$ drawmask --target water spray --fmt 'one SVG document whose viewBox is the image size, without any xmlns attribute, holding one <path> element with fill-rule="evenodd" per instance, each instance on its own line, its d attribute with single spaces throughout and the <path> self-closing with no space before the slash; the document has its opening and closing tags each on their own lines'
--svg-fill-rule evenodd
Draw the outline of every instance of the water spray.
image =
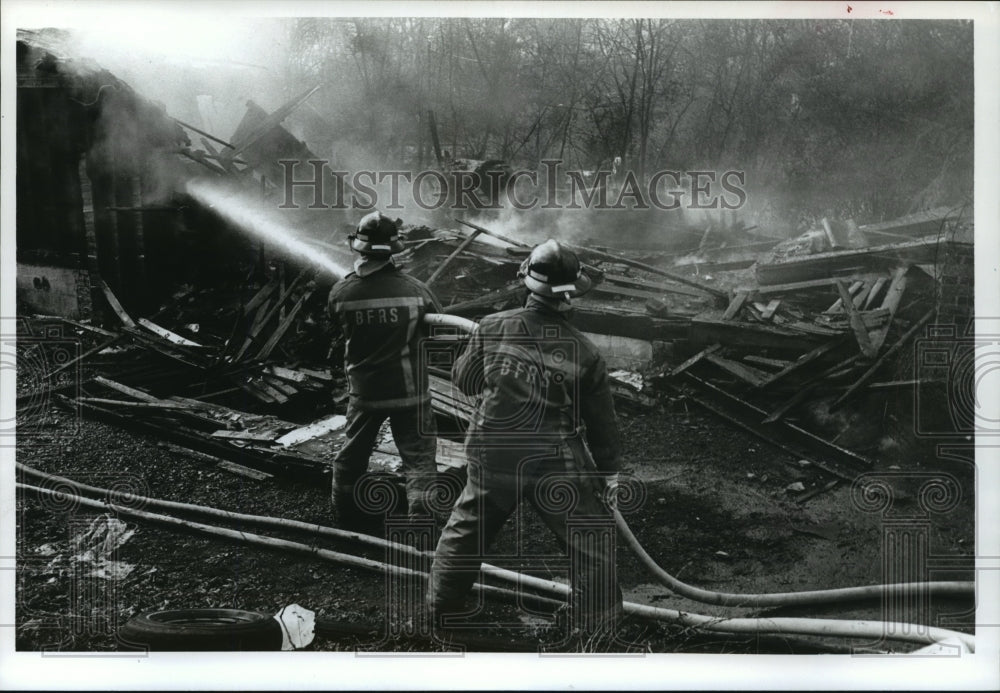
<svg viewBox="0 0 1000 693">
<path fill-rule="evenodd" d="M 350 271 L 316 246 L 300 238 L 295 230 L 270 217 L 255 201 L 243 192 L 221 187 L 203 179 L 193 179 L 185 182 L 185 190 L 189 195 L 214 211 L 238 228 L 252 235 L 263 242 L 298 259 L 308 262 L 337 279 L 342 278 Z"/>
</svg>

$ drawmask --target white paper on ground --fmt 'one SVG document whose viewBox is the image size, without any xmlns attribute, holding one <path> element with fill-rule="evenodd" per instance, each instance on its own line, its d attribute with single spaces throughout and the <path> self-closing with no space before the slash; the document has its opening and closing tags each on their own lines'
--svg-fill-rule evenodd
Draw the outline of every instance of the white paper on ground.
<svg viewBox="0 0 1000 693">
<path fill-rule="evenodd" d="M 297 604 L 293 604 L 282 608 L 274 617 L 281 627 L 282 635 L 282 642 L 281 651 L 300 649 L 310 644 L 314 640 L 315 613 Z"/>
</svg>

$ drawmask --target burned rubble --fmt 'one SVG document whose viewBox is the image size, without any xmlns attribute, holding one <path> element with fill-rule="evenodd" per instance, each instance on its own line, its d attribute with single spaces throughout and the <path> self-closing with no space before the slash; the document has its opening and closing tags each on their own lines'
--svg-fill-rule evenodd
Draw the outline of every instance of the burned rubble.
<svg viewBox="0 0 1000 693">
<path fill-rule="evenodd" d="M 281 123 L 316 90 L 304 91 L 271 113 L 250 100 L 243 123 L 227 138 L 173 118 L 113 76 L 94 67 L 73 71 L 44 36 L 24 34 L 18 44 L 19 118 L 34 124 L 18 130 L 18 358 L 17 426 L 21 435 L 43 439 L 61 416 L 141 436 L 166 451 L 259 489 L 301 483 L 328 490 L 333 457 L 345 438 L 347 385 L 330 329 L 326 301 L 331 285 L 351 267 L 345 239 L 358 210 L 282 209 L 281 161 L 309 162 L 319 157 Z M 886 220 L 822 218 L 815 227 L 788 239 L 732 213 L 673 224 L 668 244 L 622 248 L 606 237 L 567 239 L 596 285 L 574 303 L 574 323 L 593 340 L 608 362 L 616 405 L 643 437 L 703 415 L 706 439 L 732 430 L 783 458 L 779 498 L 803 508 L 871 473 L 926 454 L 925 443 L 896 433 L 920 426 L 912 402 L 919 395 L 943 417 L 956 382 L 914 366 L 916 344 L 970 323 L 973 307 L 971 210 L 957 203 Z M 505 230 L 497 218 L 473 209 L 431 225 L 401 216 L 399 265 L 435 291 L 446 315 L 471 320 L 523 304 L 526 292 L 516 273 L 533 244 Z M 448 358 L 428 362 L 433 408 L 439 424 L 438 473 L 460 479 L 466 462 L 462 442 L 476 403 L 452 385 Z M 372 471 L 399 487 L 399 453 L 386 426 L 372 460 Z M 438 152 L 441 167 L 510 171 L 501 159 L 448 159 Z M 462 331 L 447 323 L 433 330 L 439 357 L 460 343 Z M 370 637 L 369 628 L 343 620 L 325 625 L 343 639 Z M 43 180 L 56 180 L 63 196 L 49 205 L 38 204 Z M 713 462 L 739 470 L 741 484 L 756 484 L 765 473 L 745 470 L 734 459 Z M 65 142 L 47 134 L 54 118 L 72 120 Z M 71 151 L 43 166 L 40 147 Z M 713 561 L 727 561 L 736 548 L 714 549 Z M 323 523 L 319 509 L 307 519 Z M 647 472 L 656 460 L 639 462 Z"/>
</svg>

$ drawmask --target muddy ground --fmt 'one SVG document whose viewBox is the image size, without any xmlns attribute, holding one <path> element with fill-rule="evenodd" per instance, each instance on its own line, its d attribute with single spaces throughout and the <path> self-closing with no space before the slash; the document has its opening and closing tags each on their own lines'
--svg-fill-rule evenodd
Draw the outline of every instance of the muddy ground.
<svg viewBox="0 0 1000 693">
<path fill-rule="evenodd" d="M 971 580 L 974 549 L 974 478 L 971 464 L 934 458 L 933 448 L 881 444 L 875 467 L 894 490 L 894 504 L 886 510 L 868 507 L 845 481 L 801 504 L 785 487 L 800 480 L 808 491 L 825 485 L 832 478 L 682 400 L 664 396 L 655 410 L 619 406 L 628 469 L 642 482 L 646 500 L 626 517 L 645 548 L 668 572 L 693 585 L 725 592 L 784 592 L 882 583 L 883 578 Z M 148 610 L 201 607 L 226 607 L 273 613 L 288 604 L 297 603 L 349 628 L 316 638 L 309 650 L 434 650 L 441 646 L 425 639 L 357 634 L 361 625 L 382 632 L 386 613 L 386 581 L 378 574 L 128 519 L 125 525 L 136 532 L 111 556 L 128 574 L 90 578 L 71 562 L 72 538 L 102 513 L 18 493 L 17 649 L 104 650 L 123 648 L 114 633 L 130 617 Z M 329 525 L 331 521 L 326 486 L 278 478 L 258 481 L 233 474 L 146 435 L 132 433 L 52 408 L 45 427 L 18 442 L 17 460 L 43 471 L 102 487 L 118 486 L 152 497 Z M 698 633 L 680 626 L 626 623 L 627 640 L 646 652 L 775 653 L 841 651 L 848 645 L 905 652 L 914 645 L 791 638 L 732 637 Z M 877 603 L 769 610 L 768 615 L 914 620 L 971 632 L 972 602 L 940 599 L 896 613 Z M 507 604 L 488 602 L 480 621 L 508 626 L 478 628 L 463 645 L 476 650 L 529 650 L 559 638 L 544 615 L 527 616 Z M 695 603 L 668 593 L 623 546 L 618 549 L 618 570 L 626 600 L 709 615 L 749 615 L 755 612 Z M 922 575 L 891 574 L 892 561 L 883 562 L 886 534 L 905 525 L 926 535 L 930 560 Z M 961 487 L 961 501 L 930 506 L 920 488 L 931 472 L 951 474 Z M 558 553 L 558 548 L 532 511 L 527 509 L 521 549 L 525 554 Z M 345 551 L 357 549 L 330 541 L 251 528 L 247 529 Z M 508 526 L 496 550 L 516 553 L 518 546 Z M 907 411 L 906 398 L 893 400 L 894 410 Z M 558 580 L 566 577 L 542 570 L 537 573 Z"/>
</svg>

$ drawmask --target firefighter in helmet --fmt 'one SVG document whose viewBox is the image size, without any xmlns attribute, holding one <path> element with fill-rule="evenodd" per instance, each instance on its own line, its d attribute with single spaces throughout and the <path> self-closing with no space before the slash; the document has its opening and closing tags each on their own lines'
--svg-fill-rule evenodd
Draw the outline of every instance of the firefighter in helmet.
<svg viewBox="0 0 1000 693">
<path fill-rule="evenodd" d="M 464 393 L 481 397 L 476 414 L 467 435 L 468 480 L 437 543 L 427 595 L 428 609 L 438 625 L 447 625 L 446 615 L 461 612 L 484 559 L 504 523 L 528 501 L 567 551 L 574 569 L 569 615 L 577 633 L 614 633 L 621 614 L 622 600 L 616 577 L 613 544 L 614 531 L 608 492 L 615 487 L 620 461 L 620 441 L 605 362 L 593 344 L 569 322 L 572 297 L 581 295 L 592 286 L 574 253 L 552 239 L 535 247 L 518 272 L 530 292 L 523 307 L 484 317 L 451 371 L 455 383 Z M 577 519 L 585 517 L 597 520 L 609 532 L 599 542 L 572 528 Z M 566 503 L 558 500 L 569 487 L 576 502 Z"/>
<path fill-rule="evenodd" d="M 409 512 L 414 516 L 428 513 L 425 494 L 436 472 L 436 447 L 435 424 L 430 405 L 427 371 L 419 364 L 420 342 L 424 335 L 423 316 L 430 312 L 440 312 L 439 302 L 425 284 L 401 271 L 391 257 L 403 249 L 396 222 L 376 210 L 362 218 L 355 232 L 348 237 L 350 248 L 360 254 L 353 271 L 333 286 L 328 298 L 328 311 L 345 338 L 344 368 L 349 382 L 348 418 L 345 442 L 334 461 L 332 500 L 337 523 L 343 527 L 360 527 L 365 524 L 354 497 L 355 487 L 367 469 L 380 427 L 387 418 L 402 461 Z"/>
</svg>

